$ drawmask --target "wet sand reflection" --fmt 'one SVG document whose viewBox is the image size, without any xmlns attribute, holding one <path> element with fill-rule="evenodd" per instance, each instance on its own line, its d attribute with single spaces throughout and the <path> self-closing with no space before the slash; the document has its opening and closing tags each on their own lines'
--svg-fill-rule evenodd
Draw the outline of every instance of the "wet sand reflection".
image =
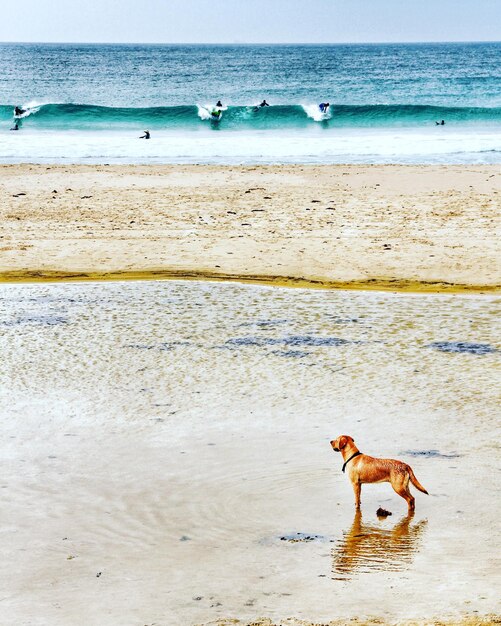
<svg viewBox="0 0 501 626">
<path fill-rule="evenodd" d="M 379 524 L 363 523 L 361 511 L 357 511 L 350 529 L 343 533 L 343 537 L 332 550 L 333 565 L 332 569 L 333 579 L 346 580 L 358 573 L 367 573 L 377 571 L 402 571 L 412 562 L 414 555 L 419 549 L 421 537 L 427 525 L 427 520 L 422 520 L 412 525 L 414 514 L 407 515 L 391 527 L 387 528 Z"/>
</svg>

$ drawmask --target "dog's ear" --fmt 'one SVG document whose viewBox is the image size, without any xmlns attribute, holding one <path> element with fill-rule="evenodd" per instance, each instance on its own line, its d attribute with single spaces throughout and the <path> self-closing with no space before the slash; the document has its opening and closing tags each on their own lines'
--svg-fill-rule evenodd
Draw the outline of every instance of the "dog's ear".
<svg viewBox="0 0 501 626">
<path fill-rule="evenodd" d="M 343 449 L 346 445 L 348 442 L 348 441 L 347 437 L 343 435 L 339 438 L 338 445 L 339 450 Z"/>
</svg>

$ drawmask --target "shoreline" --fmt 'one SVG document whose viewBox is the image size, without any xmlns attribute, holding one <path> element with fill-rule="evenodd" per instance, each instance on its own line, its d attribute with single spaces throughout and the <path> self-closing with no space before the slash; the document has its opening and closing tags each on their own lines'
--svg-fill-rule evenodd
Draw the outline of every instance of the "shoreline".
<svg viewBox="0 0 501 626">
<path fill-rule="evenodd" d="M 397 292 L 401 293 L 460 294 L 471 294 L 480 295 L 486 293 L 494 295 L 501 293 L 501 285 L 471 285 L 440 282 L 432 282 L 377 278 L 369 279 L 365 281 L 332 281 L 324 279 L 308 279 L 299 277 L 242 275 L 229 275 L 206 271 L 191 271 L 160 269 L 158 270 L 94 272 L 89 271 L 75 272 L 42 271 L 0 272 L 0 284 L 39 283 L 103 282 L 110 281 L 186 281 L 234 283 L 294 289 L 339 290 Z"/>
<path fill-rule="evenodd" d="M 0 282 L 161 279 L 213 280 L 307 288 L 373 290 L 436 293 L 501 292 L 501 270 L 496 231 L 501 201 L 501 175 L 497 166 L 323 165 L 232 166 L 182 165 L 178 166 L 136 165 L 21 165 L 0 165 L 0 224 Z"/>
</svg>

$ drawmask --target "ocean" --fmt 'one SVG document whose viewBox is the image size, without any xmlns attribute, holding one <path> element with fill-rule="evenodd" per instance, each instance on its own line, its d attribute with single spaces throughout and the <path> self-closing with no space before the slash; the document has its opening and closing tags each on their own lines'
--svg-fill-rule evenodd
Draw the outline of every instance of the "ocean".
<svg viewBox="0 0 501 626">
<path fill-rule="evenodd" d="M 501 163 L 501 43 L 452 44 L 316 45 L 113 45 L 67 44 L 0 44 L 0 162 L 232 163 Z M 219 99 L 223 105 L 221 117 L 214 120 L 210 113 Z M 328 114 L 320 113 L 319 102 L 330 102 Z M 151 132 L 151 141 L 138 140 L 145 128 Z M 25 111 L 14 119 L 15 105 Z M 256 106 L 265 98 L 270 107 Z M 17 123 L 18 132 L 9 130 Z"/>
</svg>

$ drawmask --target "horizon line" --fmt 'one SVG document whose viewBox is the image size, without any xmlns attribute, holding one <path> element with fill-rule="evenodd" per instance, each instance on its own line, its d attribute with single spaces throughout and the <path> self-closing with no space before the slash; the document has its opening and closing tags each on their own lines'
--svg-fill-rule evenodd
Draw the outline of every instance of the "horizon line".
<svg viewBox="0 0 501 626">
<path fill-rule="evenodd" d="M 501 44 L 501 40 L 481 40 L 448 40 L 444 41 L 434 40 L 424 41 L 420 40 L 404 41 L 367 41 L 311 42 L 243 42 L 238 41 L 230 42 L 151 42 L 129 41 L 122 42 L 112 41 L 0 41 L 0 45 L 32 44 L 37 45 L 43 44 L 48 45 L 120 45 L 127 46 L 131 45 L 184 46 L 206 46 L 210 45 L 217 46 L 287 46 L 293 45 L 302 46 L 372 45 L 415 45 L 438 44 Z"/>
</svg>

